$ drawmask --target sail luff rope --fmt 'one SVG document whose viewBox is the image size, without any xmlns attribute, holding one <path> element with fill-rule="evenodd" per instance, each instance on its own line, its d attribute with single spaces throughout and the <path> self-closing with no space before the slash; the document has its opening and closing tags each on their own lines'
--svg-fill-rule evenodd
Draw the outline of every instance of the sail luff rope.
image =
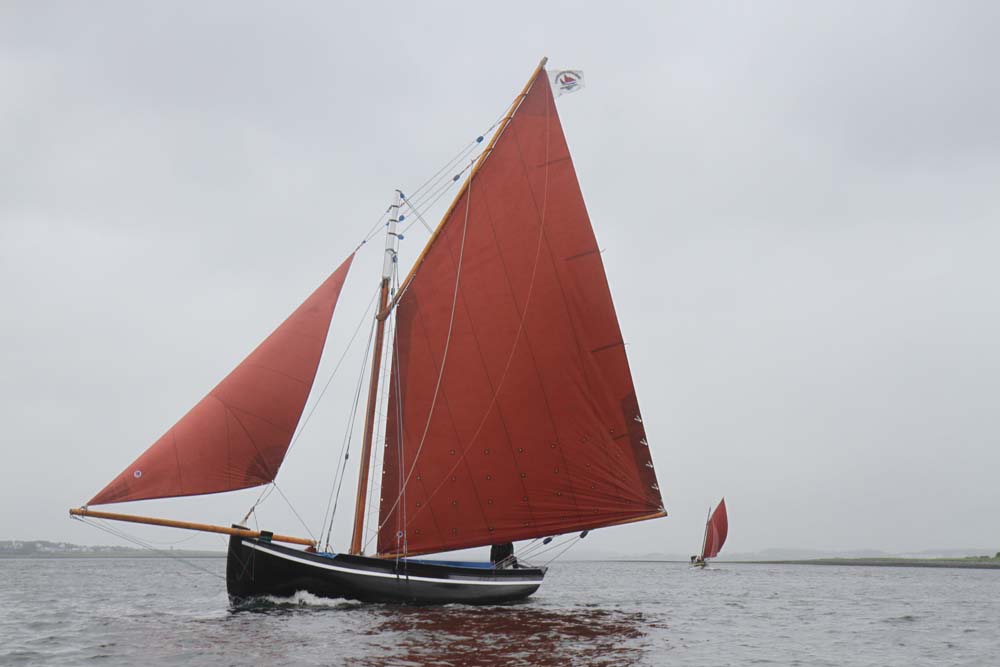
<svg viewBox="0 0 1000 667">
<path fill-rule="evenodd" d="M 396 425 L 398 446 L 394 448 L 397 461 L 397 470 L 403 470 L 402 453 L 402 446 L 401 383 L 399 375 L 399 363 L 397 351 L 397 320 L 394 310 L 390 315 L 386 325 L 390 327 L 389 336 L 391 357 L 390 362 L 387 366 L 390 370 L 387 385 L 391 385 L 394 378 L 397 399 L 395 405 L 397 416 Z M 376 522 L 376 526 L 373 530 L 369 528 L 369 535 L 364 545 L 365 551 L 377 537 L 382 526 Z M 386 419 L 385 428 L 385 439 L 388 440 L 389 414 L 383 410 L 380 417 Z M 401 488 L 399 492 L 402 498 L 403 516 L 405 521 L 405 493 Z M 392 285 L 394 289 L 398 287 L 398 272 L 394 272 Z M 399 545 L 400 537 L 399 532 L 397 528 L 397 556 L 400 552 Z M 402 537 L 404 555 L 406 547 L 405 533 Z M 380 497 L 386 492 L 380 481 Z M 383 455 L 382 464 L 384 471 L 385 456 L 394 454 L 390 452 Z M 370 514 L 374 508 L 370 506 L 369 510 Z M 401 481 L 402 477 L 396 476 Z M 391 372 L 394 367 L 395 372 Z"/>
<path fill-rule="evenodd" d="M 392 207 L 386 209 L 375 224 L 373 226 L 365 235 L 355 250 L 359 249 L 370 240 L 375 237 L 380 229 L 384 226 L 384 222 L 386 219 L 391 208 Z"/>
<path fill-rule="evenodd" d="M 544 231 L 547 207 L 549 166 L 548 154 L 549 148 L 549 124 L 547 113 L 546 132 L 546 156 L 544 173 L 542 207 L 540 214 L 538 238 L 531 276 L 524 304 L 520 314 L 519 324 L 509 356 L 499 380 L 494 390 L 489 404 L 474 434 L 460 456 L 429 495 L 423 505 L 415 511 L 415 516 L 430 505 L 430 501 L 443 486 L 445 481 L 450 478 L 477 440 L 497 401 L 499 393 L 503 386 L 522 337 L 527 313 L 535 285 L 539 261 L 544 238 Z M 410 473 L 415 468 L 419 449 L 414 457 Z M 522 95 L 522 101 L 527 95 L 530 89 Z M 504 131 L 509 127 L 509 123 L 504 126 Z M 472 183 L 468 185 L 470 192 Z M 405 524 L 402 532 L 406 532 Z"/>
<path fill-rule="evenodd" d="M 393 334 L 393 357 L 391 362 L 394 366 L 394 373 L 390 374 L 390 379 L 395 378 L 396 399 L 395 403 L 396 413 L 396 446 L 395 450 L 397 471 L 405 469 L 403 454 L 404 448 L 403 399 L 398 350 L 398 318 L 392 310 Z M 402 524 L 397 519 L 396 542 L 396 559 L 398 563 L 400 552 L 404 557 L 408 552 L 408 539 L 405 531 L 407 506 L 405 488 L 402 483 L 402 476 L 397 474 L 397 496 L 402 508 L 401 514 Z M 394 283 L 394 289 L 398 289 L 398 271 Z M 375 535 L 382 529 L 380 524 Z"/>
</svg>

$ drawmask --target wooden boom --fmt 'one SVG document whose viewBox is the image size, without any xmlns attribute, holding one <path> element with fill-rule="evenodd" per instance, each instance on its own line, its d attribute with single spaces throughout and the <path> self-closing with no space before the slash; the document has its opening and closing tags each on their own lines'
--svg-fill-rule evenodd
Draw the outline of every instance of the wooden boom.
<svg viewBox="0 0 1000 667">
<path fill-rule="evenodd" d="M 206 532 L 217 533 L 252 538 L 261 538 L 262 532 L 265 537 L 268 531 L 257 531 L 246 529 L 157 518 L 89 510 L 88 508 L 73 508 L 68 511 L 71 516 L 95 518 L 185 529 Z M 272 534 L 270 539 L 274 541 L 311 546 L 315 547 L 316 542 L 309 539 L 276 534 Z"/>
</svg>

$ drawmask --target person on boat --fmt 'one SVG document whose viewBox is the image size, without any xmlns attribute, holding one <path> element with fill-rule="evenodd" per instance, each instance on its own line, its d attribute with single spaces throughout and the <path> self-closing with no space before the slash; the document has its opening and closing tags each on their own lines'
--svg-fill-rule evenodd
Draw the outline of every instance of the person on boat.
<svg viewBox="0 0 1000 667">
<path fill-rule="evenodd" d="M 512 542 L 507 543 L 491 545 L 490 560 L 496 569 L 500 569 L 509 567 L 514 568 L 518 567 L 517 561 L 514 555 L 514 548 Z"/>
</svg>

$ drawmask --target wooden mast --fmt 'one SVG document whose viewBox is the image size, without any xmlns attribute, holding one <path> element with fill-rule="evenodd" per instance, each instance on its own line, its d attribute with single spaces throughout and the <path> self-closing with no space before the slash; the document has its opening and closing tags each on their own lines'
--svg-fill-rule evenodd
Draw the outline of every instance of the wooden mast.
<svg viewBox="0 0 1000 667">
<path fill-rule="evenodd" d="M 396 262 L 396 249 L 398 241 L 397 227 L 402 194 L 398 189 L 390 209 L 382 277 L 380 287 L 379 305 L 376 317 L 376 329 L 368 395 L 356 500 L 353 532 L 349 553 L 356 555 L 362 554 L 363 534 L 372 444 L 374 433 L 385 326 L 388 311 L 387 307 L 391 278 Z"/>
<path fill-rule="evenodd" d="M 85 508 L 75 508 L 68 510 L 71 516 L 103 519 L 186 529 L 191 530 L 224 534 L 253 538 L 267 537 L 269 533 L 265 531 L 258 531 L 240 528 L 197 523 L 133 515 L 96 511 Z M 270 540 L 310 546 L 315 546 L 316 541 L 309 539 L 276 534 L 270 534 Z"/>
<path fill-rule="evenodd" d="M 388 305 L 383 304 L 379 312 L 379 317 L 384 319 L 402 296 L 428 252 L 441 233 L 446 222 L 462 196 L 468 189 L 473 179 L 488 157 L 499 138 L 503 133 L 514 114 L 529 91 L 538 74 L 542 71 L 547 63 L 547 57 L 543 57 L 535 69 L 522 90 L 510 105 L 497 130 L 471 170 L 463 185 L 442 217 L 441 221 L 434 231 L 407 275 L 401 283 L 392 300 Z"/>
</svg>

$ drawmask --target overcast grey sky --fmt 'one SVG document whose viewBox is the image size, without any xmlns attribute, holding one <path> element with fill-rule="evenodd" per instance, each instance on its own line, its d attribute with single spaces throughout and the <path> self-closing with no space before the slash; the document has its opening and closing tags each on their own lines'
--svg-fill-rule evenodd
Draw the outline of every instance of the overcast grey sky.
<svg viewBox="0 0 1000 667">
<path fill-rule="evenodd" d="M 614 293 L 669 519 L 594 532 L 587 546 L 608 551 L 687 553 L 697 548 L 707 507 L 725 494 L 732 518 L 728 550 L 998 547 L 1000 346 L 1000 76 L 1000 5 L 988 2 L 686 3 L 363 3 L 43 3 L 14 1 L 0 6 L 0 408 L 5 475 L 0 490 L 0 536 L 108 544 L 110 536 L 66 519 L 66 509 L 86 501 L 187 410 L 339 264 L 383 211 L 395 187 L 413 188 L 500 114 L 541 58 L 586 71 L 587 89 L 558 102 Z M 278 482 L 311 525 L 320 523 L 357 366 L 347 366 L 278 476 Z M 376 285 L 381 260 L 378 243 L 357 257 L 319 376 L 325 378 Z M 256 494 L 252 491 L 198 499 L 138 503 L 125 511 L 224 523 L 240 518 Z M 274 497 L 261 511 L 270 528 L 295 533 L 298 523 Z M 402 244 L 403 260 L 413 259 L 427 235 L 417 227 Z M 165 543 L 186 535 L 136 530 Z M 219 538 L 199 536 L 182 545 L 216 546 Z"/>
</svg>

